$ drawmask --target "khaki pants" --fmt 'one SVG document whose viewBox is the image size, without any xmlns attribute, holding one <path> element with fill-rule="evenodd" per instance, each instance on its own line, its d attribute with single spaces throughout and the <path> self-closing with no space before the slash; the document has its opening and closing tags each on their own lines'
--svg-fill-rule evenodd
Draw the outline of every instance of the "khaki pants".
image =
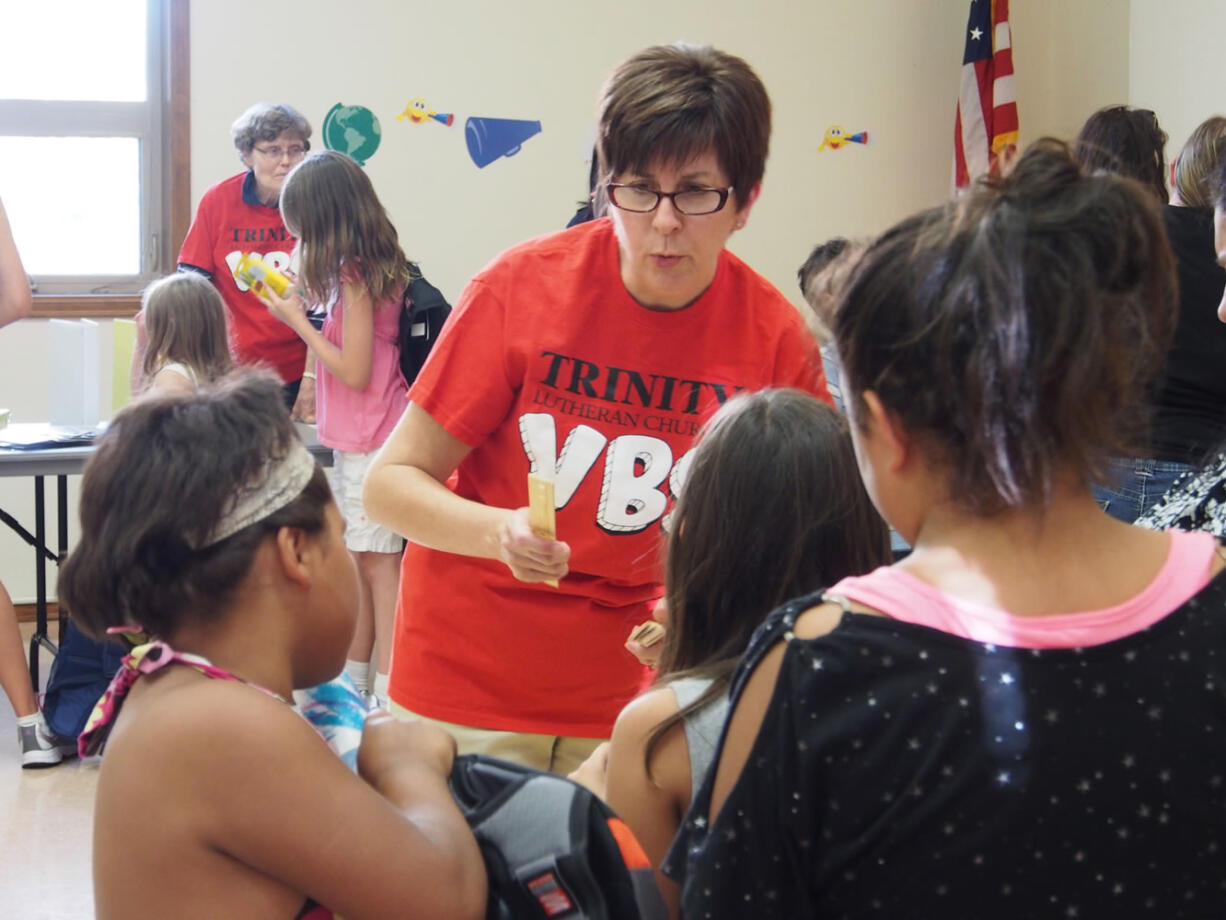
<svg viewBox="0 0 1226 920">
<path fill-rule="evenodd" d="M 479 728 L 446 722 L 419 715 L 389 700 L 387 709 L 397 718 L 407 720 L 418 719 L 445 729 L 456 739 L 459 754 L 483 754 L 565 776 L 581 765 L 604 739 L 596 739 L 513 732 Z"/>
</svg>

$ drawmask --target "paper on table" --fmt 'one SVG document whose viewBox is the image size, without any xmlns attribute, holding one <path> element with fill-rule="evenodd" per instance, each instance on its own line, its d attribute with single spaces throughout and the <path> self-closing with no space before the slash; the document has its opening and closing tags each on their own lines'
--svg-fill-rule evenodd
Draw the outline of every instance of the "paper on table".
<svg viewBox="0 0 1226 920">
<path fill-rule="evenodd" d="M 90 444 L 101 432 L 102 428 L 98 426 L 82 426 L 56 425 L 44 423 L 13 423 L 0 430 L 0 448 L 23 450 L 33 450 L 46 448 L 82 446 Z"/>
</svg>

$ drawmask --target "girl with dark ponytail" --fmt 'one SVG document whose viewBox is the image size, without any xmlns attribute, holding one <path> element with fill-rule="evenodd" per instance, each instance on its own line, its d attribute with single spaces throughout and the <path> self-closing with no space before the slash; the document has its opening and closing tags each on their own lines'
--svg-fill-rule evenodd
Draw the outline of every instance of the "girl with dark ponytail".
<svg viewBox="0 0 1226 920">
<path fill-rule="evenodd" d="M 883 516 L 915 547 L 905 560 L 785 605 L 770 615 L 732 680 L 733 708 L 713 771 L 693 802 L 664 870 L 684 877 L 684 916 L 1101 917 L 1144 911 L 1163 916 L 1226 916 L 1216 854 L 1226 833 L 1221 764 L 1226 757 L 1226 584 L 1220 547 L 1209 534 L 1145 531 L 1105 515 L 1089 491 L 1109 458 L 1128 446 L 1169 339 L 1174 317 L 1174 268 L 1156 198 L 1132 179 L 1082 171 L 1063 143 L 1045 140 L 1025 151 L 1010 174 L 981 183 L 958 202 L 905 219 L 871 246 L 846 289 L 835 327 L 856 452 L 868 491 Z"/>
</svg>

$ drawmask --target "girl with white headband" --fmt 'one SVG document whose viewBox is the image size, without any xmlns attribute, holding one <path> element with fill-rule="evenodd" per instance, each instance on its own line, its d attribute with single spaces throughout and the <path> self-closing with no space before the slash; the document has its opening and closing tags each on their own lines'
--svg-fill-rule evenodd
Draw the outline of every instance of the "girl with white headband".
<svg viewBox="0 0 1226 920">
<path fill-rule="evenodd" d="M 382 712 L 368 720 L 358 758 L 360 778 L 351 773 L 288 702 L 294 689 L 318 684 L 340 673 L 356 619 L 358 598 L 355 568 L 343 542 L 343 524 L 322 472 L 298 439 L 274 378 L 249 373 L 195 393 L 140 402 L 116 416 L 87 467 L 80 497 L 81 541 L 61 569 L 60 598 L 86 630 L 96 635 L 140 627 L 152 640 L 131 653 L 79 739 L 82 754 L 105 752 L 97 791 L 93 859 L 97 917 L 185 916 L 332 917 L 327 907 L 347 917 L 479 917 L 485 904 L 484 870 L 478 849 L 446 786 L 456 744 L 443 731 L 426 725 L 398 723 Z"/>
</svg>

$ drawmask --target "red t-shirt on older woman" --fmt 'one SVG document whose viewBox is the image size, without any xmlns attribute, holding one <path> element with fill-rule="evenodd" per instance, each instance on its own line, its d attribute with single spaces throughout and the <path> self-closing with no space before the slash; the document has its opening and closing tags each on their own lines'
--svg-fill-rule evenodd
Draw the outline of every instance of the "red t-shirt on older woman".
<svg viewBox="0 0 1226 920">
<path fill-rule="evenodd" d="M 225 301 L 232 356 L 237 364 L 271 366 L 286 383 L 301 379 L 306 357 L 306 346 L 291 328 L 274 317 L 263 302 L 232 274 L 243 253 L 257 252 L 274 269 L 281 270 L 289 267 L 294 240 L 285 227 L 278 208 L 264 205 L 255 197 L 253 176 L 248 170 L 211 186 L 203 195 L 178 257 L 179 265 L 198 269 L 208 274 Z"/>
</svg>

